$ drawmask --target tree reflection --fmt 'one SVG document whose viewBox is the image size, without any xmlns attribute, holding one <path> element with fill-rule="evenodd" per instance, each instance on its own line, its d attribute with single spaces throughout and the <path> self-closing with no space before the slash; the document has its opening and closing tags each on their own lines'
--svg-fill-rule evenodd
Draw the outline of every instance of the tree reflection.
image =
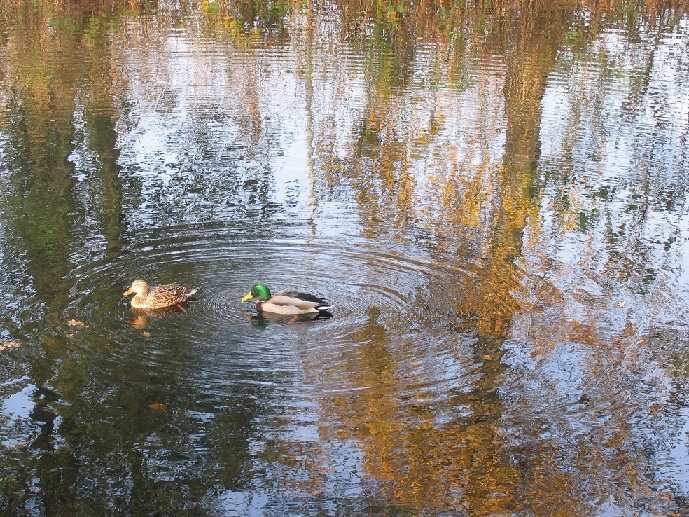
<svg viewBox="0 0 689 517">
<path fill-rule="evenodd" d="M 305 119 L 309 234 L 317 239 L 324 216 L 318 209 L 331 200 L 351 200 L 363 239 L 431 259 L 438 270 L 414 295 L 414 331 L 371 307 L 361 326 L 339 336 L 351 348 L 328 363 L 317 353 L 303 356 L 305 375 L 322 388 L 331 378 L 344 379 L 342 393 L 323 392 L 317 400 L 330 438 L 360 450 L 362 477 L 374 484 L 367 501 L 415 512 L 440 510 L 460 514 L 587 514 L 600 505 L 667 509 L 670 505 L 644 470 L 651 454 L 638 445 L 657 429 L 640 421 L 654 421 L 668 378 L 685 375 L 685 356 L 676 353 L 672 372 L 665 368 L 667 337 L 656 338 L 652 326 L 673 321 L 671 295 L 683 278 L 672 271 L 686 238 L 686 105 L 672 98 L 686 99 L 686 12 L 681 4 L 495 2 L 481 3 L 383 1 L 283 2 L 47 2 L 34 6 L 10 0 L 0 8 L 3 23 L 1 87 L 5 111 L 2 117 L 3 224 L 12 229 L 3 269 L 14 265 L 9 255 L 26 257 L 25 283 L 32 285 L 37 315 L 21 312 L 13 326 L 33 328 L 44 350 L 31 367 L 35 406 L 29 417 L 40 426 L 31 453 L 14 451 L 0 464 L 13 494 L 0 500 L 8 508 L 20 508 L 38 490 L 45 513 L 98 512 L 100 500 L 146 513 L 169 509 L 200 512 L 212 489 L 243 490 L 256 458 L 296 474 L 274 482 L 292 493 L 327 494 L 330 459 L 325 439 L 313 446 L 284 438 L 265 438 L 266 450 L 250 449 L 250 437 L 261 393 L 247 393 L 235 414 L 225 407 L 202 440 L 218 457 L 199 452 L 192 436 L 200 425 L 191 415 L 169 413 L 170 402 L 215 414 L 219 409 L 184 392 L 190 353 L 174 340 L 160 344 L 179 369 L 153 373 L 138 357 L 114 353 L 107 338 L 93 337 L 90 350 L 70 354 L 71 340 L 55 330 L 69 311 L 76 268 L 88 260 L 115 260 L 134 238 L 131 229 L 204 222 L 257 224 L 287 210 L 275 201 L 276 156 L 303 143 L 287 120 Z M 654 395 L 629 393 L 640 380 L 659 387 Z M 465 383 L 437 396 L 432 386 L 459 379 Z M 80 501 L 86 470 L 93 479 L 93 496 Z M 106 401 L 105 408 L 78 405 L 83 397 Z M 16 457 L 31 464 L 39 481 L 31 481 Z M 659 429 L 669 435 L 678 424 L 671 414 Z M 165 127 L 163 144 L 144 139 Z M 298 56 L 281 62 L 272 53 Z M 210 488 L 203 469 L 220 487 Z M 297 92 L 281 98 L 279 87 Z"/>
<path fill-rule="evenodd" d="M 417 225 L 430 213 L 430 233 L 445 251 L 455 248 L 475 259 L 481 287 L 467 293 L 463 284 L 455 286 L 458 314 L 475 314 L 479 336 L 490 336 L 498 342 L 487 357 L 500 359 L 500 342 L 513 334 L 514 317 L 522 312 L 522 299 L 537 295 L 542 305 L 556 304 L 566 314 L 561 292 L 541 282 L 535 292 L 523 293 L 535 287 L 518 266 L 523 250 L 525 233 L 539 235 L 540 227 L 530 225 L 540 217 L 538 164 L 541 156 L 542 103 L 550 74 L 556 70 L 556 57 L 578 8 L 529 5 L 516 17 L 507 8 L 485 41 L 493 54 L 507 56 L 504 82 L 505 140 L 503 164 L 484 154 L 478 167 L 469 146 L 448 146 L 451 152 L 441 154 L 434 149 L 446 144 L 439 98 L 424 92 L 432 100 L 425 127 L 405 114 L 420 104 L 409 101 L 409 76 L 384 61 L 367 76 L 370 81 L 366 107 L 355 133 L 357 143 L 341 171 L 334 168 L 328 179 L 330 186 L 344 178 L 355 190 L 366 235 L 373 238 L 388 233 L 401 240 L 420 233 Z M 530 472 L 528 504 L 548 514 L 558 504 L 572 513 L 585 513 L 589 501 L 576 494 L 582 480 L 553 466 L 553 458 L 562 453 L 558 443 L 536 440 L 534 447 L 505 445 L 502 435 L 494 432 L 504 411 L 499 398 L 491 418 L 473 428 L 480 443 L 489 443 L 491 452 L 468 468 L 458 460 L 453 494 L 464 492 L 464 502 L 474 515 L 518 511 L 522 484 L 519 472 Z M 366 452 L 368 470 L 383 483 L 389 482 L 397 472 L 400 490 L 386 494 L 404 505 L 414 505 L 415 490 L 400 487 L 424 487 L 423 475 L 413 479 L 415 467 L 434 463 L 411 452 L 429 450 L 402 429 L 413 417 L 400 417 L 395 395 L 400 388 L 389 385 L 384 402 L 374 389 L 356 397 L 361 409 L 340 415 L 342 421 L 350 422 Z M 616 479 L 622 501 L 628 487 L 640 483 L 640 471 L 626 462 L 645 461 L 615 449 L 633 440 L 627 414 L 619 414 L 619 431 L 612 443 L 599 436 L 604 453 L 584 454 L 570 462 L 583 468 L 590 462 L 602 471 L 613 471 L 627 464 L 625 479 Z M 590 322 L 573 322 L 549 311 L 531 327 L 540 338 L 529 337 L 525 342 L 549 348 L 568 341 L 597 346 L 605 340 Z M 416 146 L 430 154 L 440 165 L 428 159 L 428 183 L 420 182 Z M 626 325 L 615 342 L 626 347 L 644 337 L 634 326 Z M 443 428 L 432 450 L 450 451 L 457 435 Z M 477 242 L 475 233 L 486 220 L 490 228 L 477 249 L 469 250 L 454 243 L 465 241 Z M 506 381 L 487 372 L 478 393 L 491 393 Z M 352 342 L 369 341 L 388 347 L 384 339 L 370 337 L 378 332 L 363 330 L 366 337 L 352 336 Z M 386 21 L 397 38 L 396 49 L 405 49 L 403 29 L 395 32 L 395 22 Z M 617 377 L 610 385 L 604 400 L 629 380 Z M 518 469 L 508 460 L 510 450 L 518 453 L 524 464 Z M 428 298 L 447 301 L 446 283 Z M 379 53 L 395 55 L 383 45 L 376 47 L 375 30 L 369 42 Z M 443 204 L 441 212 L 422 206 L 429 198 Z M 490 142 L 495 137 L 481 132 L 473 138 Z M 368 405 L 375 407 L 375 424 L 370 423 Z M 464 481 L 470 487 L 491 487 L 487 490 L 462 490 Z M 440 495 L 434 502 L 440 506 L 451 504 Z M 676 10 L 671 18 L 676 25 L 683 11 Z M 424 140 L 413 139 L 414 130 L 424 132 Z M 564 206 L 557 214 L 571 213 L 572 206 Z M 573 494 L 571 501 L 563 502 L 561 494 Z M 637 198 L 650 199 L 648 189 Z M 451 55 L 450 60 L 462 60 L 462 55 Z M 551 332 L 547 339 L 541 331 L 546 328 Z M 595 369 L 590 372 L 595 378 L 602 372 Z M 397 440 L 394 446 L 387 442 L 390 436 Z M 392 358 L 387 368 L 396 370 Z M 353 384 L 367 386 L 371 383 L 359 381 Z M 537 480 L 546 478 L 553 482 L 545 484 Z M 640 257 L 639 266 L 650 261 Z M 414 26 L 404 28 L 414 35 Z M 520 27 L 512 33 L 504 28 Z M 393 430 L 382 434 L 377 428 Z M 490 494 L 502 494 L 491 501 Z M 487 403 L 480 397 L 480 408 Z M 495 186 L 486 192 L 484 185 Z M 585 266 L 578 271 L 591 271 Z"/>
</svg>

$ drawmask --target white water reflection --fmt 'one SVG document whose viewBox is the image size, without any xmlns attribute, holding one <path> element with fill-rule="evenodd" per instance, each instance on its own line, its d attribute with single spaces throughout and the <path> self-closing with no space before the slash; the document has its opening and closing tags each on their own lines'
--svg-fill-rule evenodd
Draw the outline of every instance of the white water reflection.
<svg viewBox="0 0 689 517">
<path fill-rule="evenodd" d="M 12 428 L 19 429 L 24 421 L 29 421 L 29 416 L 34 407 L 33 395 L 36 390 L 36 386 L 29 384 L 19 391 L 5 398 L 3 402 L 2 413 L 3 417 L 2 426 L 8 429 Z M 11 439 L 7 434 L 3 433 L 6 437 L 2 443 L 4 446 L 11 447 L 21 444 L 24 436 L 18 433 Z"/>
</svg>

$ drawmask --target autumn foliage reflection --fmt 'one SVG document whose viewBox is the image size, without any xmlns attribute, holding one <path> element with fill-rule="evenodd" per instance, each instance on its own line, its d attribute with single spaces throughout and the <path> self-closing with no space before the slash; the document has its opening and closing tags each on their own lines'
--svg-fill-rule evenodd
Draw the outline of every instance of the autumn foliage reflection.
<svg viewBox="0 0 689 517">
<path fill-rule="evenodd" d="M 662 91 L 649 96 L 654 49 L 621 66 L 629 40 L 615 45 L 600 35 L 617 22 L 634 33 L 673 30 L 686 13 L 681 2 L 437 2 L 388 1 L 273 2 L 5 1 L 0 23 L 9 29 L 0 44 L 0 98 L 6 108 L 0 120 L 13 148 L 23 152 L 21 163 L 33 163 L 32 175 L 15 173 L 9 200 L 29 221 L 12 221 L 25 248 L 27 267 L 50 319 L 57 321 L 68 305 L 70 254 L 87 232 L 97 233 L 114 258 L 125 230 L 117 140 L 143 115 L 171 111 L 184 101 L 184 92 L 167 89 L 177 79 L 167 29 L 186 30 L 183 51 L 196 56 L 192 85 L 214 93 L 190 106 L 194 119 L 183 138 L 217 157 L 236 151 L 208 127 L 235 127 L 247 156 L 263 164 L 287 147 L 263 110 L 283 100 L 278 93 L 262 91 L 268 50 L 286 52 L 293 46 L 308 49 L 276 71 L 293 80 L 303 107 L 284 106 L 282 112 L 306 120 L 312 222 L 318 227 L 317 204 L 342 199 L 352 200 L 362 239 L 407 248 L 435 262 L 434 280 L 414 292 L 411 330 L 401 332 L 374 306 L 358 328 L 339 338 L 344 354 L 334 358 L 310 349 L 300 355 L 309 383 L 319 388 L 318 407 L 329 427 L 321 426 L 319 447 L 305 450 L 302 443 L 276 438 L 268 451 L 251 452 L 265 461 L 306 472 L 302 479 L 279 482 L 292 488 L 323 495 L 331 443 L 355 444 L 371 502 L 420 513 L 429 509 L 462 515 L 535 514 L 587 515 L 609 498 L 623 504 L 668 509 L 673 494 L 653 492 L 644 469 L 647 458 L 635 445 L 636 420 L 655 421 L 660 403 L 651 398 L 634 401 L 626 389 L 637 380 L 631 362 L 650 360 L 655 320 L 672 306 L 667 294 L 673 283 L 646 264 L 672 262 L 680 242 L 675 215 L 681 213 L 688 180 L 669 167 L 660 178 L 649 156 L 635 154 L 637 167 L 607 179 L 598 164 L 607 158 L 609 140 L 623 147 L 626 134 L 606 125 L 602 112 L 648 101 L 660 150 L 679 163 L 674 143 L 682 132 Z M 89 384 L 62 338 L 45 340 L 46 360 L 31 373 L 39 385 L 56 371 L 53 381 L 67 401 L 76 401 Z M 270 174 L 254 170 L 215 186 L 203 183 L 192 166 L 192 180 L 179 173 L 180 195 L 198 198 L 218 190 L 239 190 L 270 215 Z M 125 446 L 119 472 L 144 494 L 158 489 L 136 469 L 135 446 L 146 429 L 147 409 L 134 409 L 126 420 L 133 428 L 121 434 L 110 426 L 96 431 Z M 253 407 L 231 424 L 241 431 L 237 449 L 221 455 L 225 487 L 234 487 L 248 458 Z M 68 157 L 80 145 L 94 150 L 95 191 L 82 192 Z M 210 40 L 236 59 L 219 72 L 204 45 Z M 574 81 L 594 72 L 602 85 L 599 98 Z M 77 443 L 82 437 L 68 428 L 86 417 L 66 408 L 64 433 Z M 53 464 L 37 469 L 45 487 L 58 482 Z M 136 191 L 141 199 L 162 197 L 165 185 Z M 69 482 L 56 489 L 71 505 L 79 504 Z M 658 306 L 631 306 L 648 292 Z M 583 71 L 573 79 L 563 79 L 562 66 Z M 127 408 L 138 394 L 125 390 L 119 397 Z M 653 216 L 671 221 L 656 233 Z M 608 81 L 617 74 L 628 80 L 622 86 Z M 550 150 L 552 141 L 562 142 L 561 153 Z M 440 393 L 434 387 L 443 382 L 451 387 Z M 644 229 L 663 242 L 656 247 Z M 617 88 L 625 99 L 605 94 Z M 633 135 L 637 120 L 623 128 Z M 343 389 L 328 390 L 335 378 Z M 223 102 L 230 114 L 216 114 Z M 588 164 L 573 171 L 572 162 Z M 560 363 L 573 372 L 563 376 Z"/>
</svg>

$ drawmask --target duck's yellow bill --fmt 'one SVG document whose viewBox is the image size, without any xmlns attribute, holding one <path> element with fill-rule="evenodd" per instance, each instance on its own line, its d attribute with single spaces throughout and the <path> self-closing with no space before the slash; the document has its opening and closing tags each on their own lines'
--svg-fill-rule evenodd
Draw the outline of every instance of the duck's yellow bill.
<svg viewBox="0 0 689 517">
<path fill-rule="evenodd" d="M 129 289 L 123 293 L 123 296 L 128 296 L 135 293 L 135 291 L 131 289 Z"/>
<path fill-rule="evenodd" d="M 251 292 L 247 293 L 242 299 L 242 302 L 244 302 L 252 298 L 253 297 Z"/>
</svg>

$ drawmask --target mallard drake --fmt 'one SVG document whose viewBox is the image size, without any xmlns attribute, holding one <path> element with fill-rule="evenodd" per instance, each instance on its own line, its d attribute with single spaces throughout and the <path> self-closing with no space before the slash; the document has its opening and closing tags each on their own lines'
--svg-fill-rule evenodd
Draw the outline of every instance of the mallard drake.
<svg viewBox="0 0 689 517">
<path fill-rule="evenodd" d="M 260 312 L 268 312 L 278 314 L 290 315 L 313 314 L 329 315 L 328 310 L 332 308 L 328 303 L 326 299 L 309 294 L 292 291 L 281 291 L 272 296 L 268 287 L 262 283 L 257 283 L 251 289 L 251 291 L 242 298 L 242 302 L 252 299 L 257 299 L 256 310 Z"/>
<path fill-rule="evenodd" d="M 186 312 L 181 304 L 187 301 L 198 290 L 181 284 L 166 284 L 149 287 L 148 282 L 138 279 L 134 281 L 129 289 L 122 294 L 125 296 L 135 295 L 131 301 L 131 307 L 135 309 L 145 309 L 152 310 L 165 308 L 175 306 L 184 312 Z"/>
</svg>

